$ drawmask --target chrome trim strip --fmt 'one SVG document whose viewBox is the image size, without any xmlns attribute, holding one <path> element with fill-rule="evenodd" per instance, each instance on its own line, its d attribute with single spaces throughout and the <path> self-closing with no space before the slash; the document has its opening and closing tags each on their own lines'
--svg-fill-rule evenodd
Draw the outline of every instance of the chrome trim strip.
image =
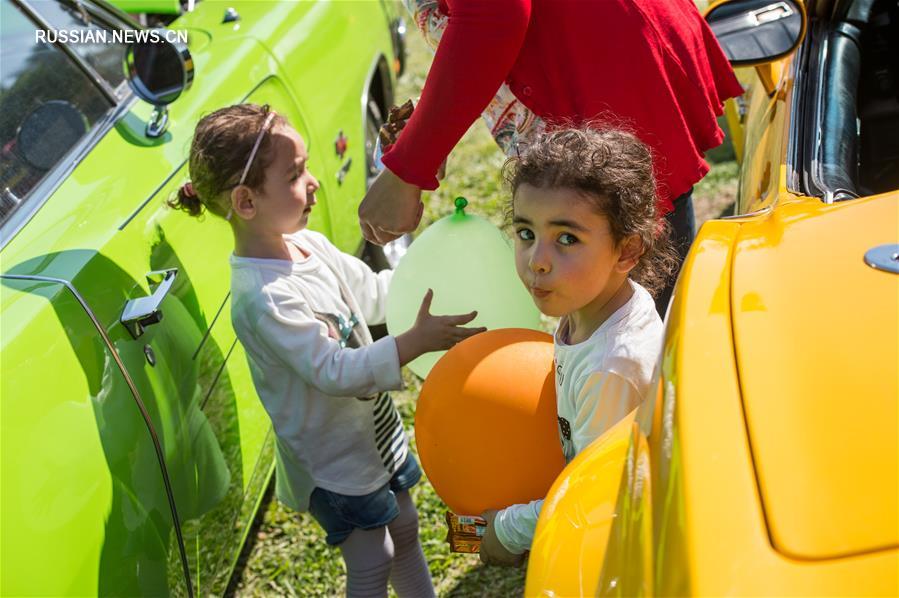
<svg viewBox="0 0 899 598">
<path fill-rule="evenodd" d="M 160 467 L 174 525 L 189 597 L 193 598 L 193 588 L 179 519 L 166 464 L 159 440 L 151 419 L 136 387 L 106 331 L 99 322 L 95 314 L 81 294 L 77 290 L 72 283 L 63 279 L 34 275 L 24 275 L 0 274 L 0 279 L 23 280 L 60 284 L 70 291 L 83 308 L 101 337 L 120 370 L 131 392 L 137 406 L 140 411 L 152 440 Z"/>
<path fill-rule="evenodd" d="M 823 88 L 824 82 L 822 75 L 829 56 L 829 43 L 826 31 L 820 31 L 821 43 L 815 68 L 817 85 L 815 89 L 814 110 L 812 117 L 812 133 L 815 137 L 811 145 L 814 149 L 807 162 L 809 166 L 809 192 L 822 194 L 827 190 L 821 179 L 822 170 L 821 161 L 821 153 L 823 146 L 821 137 L 823 132 L 821 119 L 824 111 L 823 100 L 824 92 Z"/>
<path fill-rule="evenodd" d="M 806 118 L 805 107 L 802 100 L 802 91 L 804 87 L 807 73 L 808 48 L 811 32 L 809 27 L 806 33 L 806 38 L 798 49 L 792 64 L 793 83 L 791 87 L 791 91 L 786 158 L 786 180 L 787 190 L 792 193 L 800 195 L 804 194 L 801 187 L 801 176 L 797 169 L 801 167 L 801 150 L 802 146 L 801 133 L 805 127 Z"/>
<path fill-rule="evenodd" d="M 60 2 L 78 10 L 83 9 L 92 17 L 100 21 L 111 28 L 122 29 L 128 27 L 138 30 L 144 29 L 144 27 L 134 20 L 130 16 L 104 0 L 59 0 Z"/>
<path fill-rule="evenodd" d="M 74 146 L 69 155 L 64 157 L 23 199 L 23 203 L 0 228 L 0 251 L 8 244 L 34 216 L 92 149 L 115 125 L 122 116 L 129 111 L 137 99 L 127 85 L 122 85 L 123 94 L 120 99 L 116 99 L 105 116 L 96 122 L 91 131 Z M 89 12 L 112 27 L 117 25 L 108 20 L 91 2 L 85 5 Z M 112 6 L 111 12 L 118 18 L 122 18 L 125 24 L 133 25 L 132 20 Z M 93 0 L 108 10 L 111 6 L 103 0 Z M 67 5 L 73 6 L 72 0 L 64 0 Z M 24 10 L 31 16 L 33 11 Z"/>
</svg>

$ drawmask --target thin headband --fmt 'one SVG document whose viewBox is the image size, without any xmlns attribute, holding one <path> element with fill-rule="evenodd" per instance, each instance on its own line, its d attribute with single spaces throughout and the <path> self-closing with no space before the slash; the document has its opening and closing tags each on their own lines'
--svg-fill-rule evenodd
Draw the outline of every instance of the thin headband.
<svg viewBox="0 0 899 598">
<path fill-rule="evenodd" d="M 243 184 L 246 178 L 262 140 L 264 134 L 275 115 L 275 112 L 270 112 L 266 118 L 258 135 L 249 156 L 238 185 Z"/>
<path fill-rule="evenodd" d="M 239 181 L 238 185 L 244 184 L 250 168 L 253 162 L 264 135 L 270 123 L 275 116 L 275 112 L 269 112 L 262 126 L 253 146 L 242 174 Z M 230 207 L 225 219 L 230 221 L 233 211 L 233 207 Z"/>
</svg>

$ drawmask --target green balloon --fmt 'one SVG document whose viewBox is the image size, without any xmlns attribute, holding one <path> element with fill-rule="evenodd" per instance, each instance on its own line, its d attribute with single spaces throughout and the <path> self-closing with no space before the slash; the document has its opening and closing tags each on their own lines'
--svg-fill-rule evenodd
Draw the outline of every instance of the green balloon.
<svg viewBox="0 0 899 598">
<path fill-rule="evenodd" d="M 466 214 L 463 209 L 467 203 L 463 198 L 457 198 L 455 213 L 439 220 L 427 228 L 410 246 L 395 271 L 387 298 L 387 328 L 394 335 L 407 331 L 415 322 L 423 298 L 429 287 L 434 293 L 430 313 L 437 315 L 463 314 L 476 310 L 479 314 L 467 327 L 540 329 L 540 314 L 516 273 L 512 243 L 499 229 L 482 217 Z M 445 352 L 432 352 L 421 356 L 408 364 L 414 373 L 424 379 L 433 366 Z"/>
</svg>

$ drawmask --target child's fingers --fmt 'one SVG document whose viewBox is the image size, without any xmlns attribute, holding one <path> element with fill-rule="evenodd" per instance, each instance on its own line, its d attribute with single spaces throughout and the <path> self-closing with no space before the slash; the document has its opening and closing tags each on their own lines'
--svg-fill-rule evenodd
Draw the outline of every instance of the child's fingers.
<svg viewBox="0 0 899 598">
<path fill-rule="evenodd" d="M 425 317 L 430 315 L 430 308 L 433 296 L 433 290 L 429 288 L 425 294 L 422 301 L 418 314 L 418 318 Z"/>
<path fill-rule="evenodd" d="M 473 311 L 467 314 L 454 315 L 442 316 L 442 323 L 453 326 L 457 326 L 469 323 L 477 317 L 478 313 L 477 311 Z"/>
</svg>

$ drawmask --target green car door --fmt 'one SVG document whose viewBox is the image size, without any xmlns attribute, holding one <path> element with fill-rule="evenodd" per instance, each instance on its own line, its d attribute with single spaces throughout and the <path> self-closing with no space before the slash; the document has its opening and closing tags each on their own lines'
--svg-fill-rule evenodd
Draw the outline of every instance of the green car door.
<svg viewBox="0 0 899 598">
<path fill-rule="evenodd" d="M 66 120 L 75 109 L 86 124 L 82 136 L 42 135 L 33 154 L 55 156 L 56 163 L 41 170 L 20 146 L 4 154 L 3 185 L 22 205 L 4 214 L 0 306 L 2 321 L 2 551 L 0 594 L 119 595 L 222 594 L 274 465 L 269 419 L 255 394 L 245 356 L 230 324 L 228 257 L 233 246 L 228 224 L 214 217 L 195 219 L 164 204 L 188 177 L 185 162 L 193 128 L 201 116 L 221 106 L 242 102 L 268 103 L 294 125 L 310 144 L 310 167 L 322 181 L 319 216 L 311 225 L 351 252 L 361 243 L 354 215 L 366 181 L 363 126 L 373 77 L 392 49 L 379 3 L 283 3 L 263 14 L 258 4 L 236 3 L 244 28 L 221 28 L 222 3 L 207 2 L 180 20 L 188 30 L 196 81 L 169 109 L 169 129 L 158 139 L 145 136 L 153 107 L 135 100 L 100 50 L 88 60 L 53 46 L 30 48 L 20 62 L 30 68 L 41 64 L 61 82 L 51 90 L 29 95 L 20 75 L 18 95 L 2 91 L 3 122 L 19 130 L 29 117 L 53 115 Z M 1 0 L 5 53 L 10 32 L 79 16 L 64 5 L 51 16 L 12 0 Z M 95 18 L 79 27 L 130 26 L 104 7 L 86 3 Z M 329 32 L 349 44 L 336 52 L 314 52 L 304 61 L 310 39 L 324 40 Z M 336 132 L 351 139 L 346 155 L 330 150 Z M 340 62 L 346 63 L 346 79 L 323 77 Z M 21 135 L 6 133 L 0 142 L 23 145 Z M 105 48 L 106 54 L 122 54 L 124 48 Z M 378 83 L 392 90 L 392 75 Z M 320 111 L 324 115 L 314 121 L 303 117 Z"/>
</svg>

